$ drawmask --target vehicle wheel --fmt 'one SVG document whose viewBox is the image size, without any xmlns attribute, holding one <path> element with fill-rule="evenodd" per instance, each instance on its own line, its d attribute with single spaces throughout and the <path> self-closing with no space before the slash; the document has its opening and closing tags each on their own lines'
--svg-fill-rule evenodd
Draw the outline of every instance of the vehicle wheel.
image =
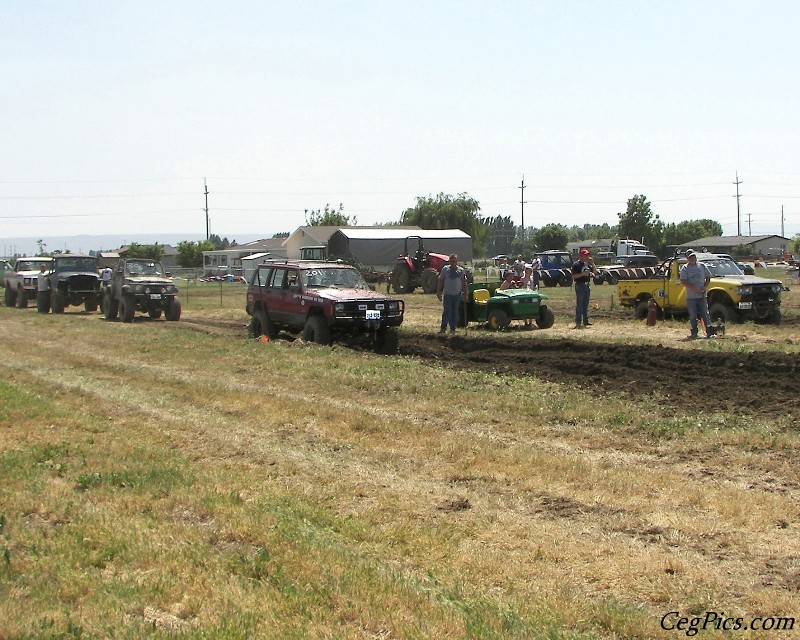
<svg viewBox="0 0 800 640">
<path fill-rule="evenodd" d="M 771 316 L 771 320 L 772 324 L 776 325 L 780 325 L 782 320 L 782 316 L 781 311 L 780 309 L 775 309 L 772 314 Z"/>
<path fill-rule="evenodd" d="M 84 303 L 84 307 L 86 312 L 96 312 L 98 309 L 98 302 L 95 300 L 86 300 Z"/>
<path fill-rule="evenodd" d="M 303 329 L 303 340 L 307 342 L 313 342 L 319 344 L 330 344 L 330 330 L 323 316 L 317 315 L 313 315 L 308 318 Z"/>
<path fill-rule="evenodd" d="M 557 282 L 547 271 L 542 276 L 541 280 L 545 287 L 551 287 L 556 286 Z"/>
<path fill-rule="evenodd" d="M 426 268 L 423 272 L 421 278 L 421 282 L 424 293 L 429 294 L 436 293 L 438 285 L 439 274 L 432 268 Z"/>
<path fill-rule="evenodd" d="M 119 310 L 119 305 L 118 301 L 114 299 L 110 293 L 106 293 L 102 299 L 102 309 L 105 319 L 111 321 L 117 318 Z"/>
<path fill-rule="evenodd" d="M 397 329 L 385 327 L 380 329 L 376 332 L 375 343 L 375 352 L 381 354 L 390 355 L 396 354 L 399 346 L 399 339 Z"/>
<path fill-rule="evenodd" d="M 568 287 L 572 286 L 573 282 L 573 275 L 569 272 L 565 272 L 560 275 L 558 280 L 558 284 L 563 287 Z"/>
<path fill-rule="evenodd" d="M 152 308 L 148 309 L 148 314 L 151 319 L 160 319 L 162 315 L 162 309 L 160 308 Z"/>
<path fill-rule="evenodd" d="M 16 304 L 17 308 L 22 309 L 27 308 L 28 304 L 28 292 L 24 289 L 20 289 L 17 295 Z"/>
<path fill-rule="evenodd" d="M 540 309 L 540 316 L 536 319 L 536 323 L 539 329 L 546 329 L 552 327 L 554 323 L 555 317 L 553 311 L 548 307 L 543 305 Z"/>
<path fill-rule="evenodd" d="M 129 323 L 133 322 L 135 311 L 135 302 L 132 296 L 128 295 L 123 295 L 123 296 L 119 303 L 119 313 L 121 321 L 125 323 Z"/>
<path fill-rule="evenodd" d="M 593 276 L 593 283 L 596 285 L 602 285 L 605 281 L 605 275 L 602 273 L 598 273 L 598 274 Z"/>
<path fill-rule="evenodd" d="M 642 320 L 646 319 L 649 312 L 649 300 L 641 300 L 635 305 L 634 315 L 637 320 Z"/>
<path fill-rule="evenodd" d="M 63 313 L 66 305 L 66 301 L 64 292 L 58 289 L 53 289 L 51 295 L 51 309 L 52 313 L 57 314 Z"/>
<path fill-rule="evenodd" d="M 10 287 L 6 287 L 4 297 L 4 303 L 6 307 L 15 307 L 16 303 L 16 292 Z"/>
<path fill-rule="evenodd" d="M 726 323 L 734 323 L 738 320 L 736 313 L 729 305 L 722 303 L 715 303 L 710 306 L 709 313 L 712 323 L 717 323 L 721 322 Z"/>
<path fill-rule="evenodd" d="M 267 312 L 263 309 L 259 309 L 253 313 L 249 327 L 249 332 L 252 337 L 257 338 L 265 334 L 270 340 L 277 338 L 277 331 Z"/>
<path fill-rule="evenodd" d="M 165 320 L 172 322 L 179 321 L 181 316 L 182 307 L 179 299 L 174 297 L 169 304 L 166 310 L 165 315 Z"/>
<path fill-rule="evenodd" d="M 413 281 L 413 276 L 407 264 L 400 264 L 395 267 L 391 275 L 391 284 L 394 292 L 400 294 L 413 293 L 415 287 Z"/>
<path fill-rule="evenodd" d="M 618 275 L 610 272 L 607 272 L 606 277 L 607 282 L 611 285 L 617 285 L 619 281 L 619 279 Z"/>
<path fill-rule="evenodd" d="M 506 329 L 509 325 L 510 322 L 506 312 L 501 309 L 494 309 L 489 312 L 487 319 L 488 326 L 493 330 L 499 330 Z"/>
</svg>

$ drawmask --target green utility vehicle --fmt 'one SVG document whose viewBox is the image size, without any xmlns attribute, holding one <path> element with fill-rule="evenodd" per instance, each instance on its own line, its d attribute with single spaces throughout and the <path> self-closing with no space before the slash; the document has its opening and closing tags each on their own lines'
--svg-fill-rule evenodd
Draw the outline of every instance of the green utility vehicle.
<svg viewBox="0 0 800 640">
<path fill-rule="evenodd" d="M 471 322 L 479 322 L 486 323 L 491 330 L 507 329 L 512 321 L 534 321 L 539 329 L 544 329 L 552 327 L 554 323 L 554 312 L 543 303 L 547 296 L 536 291 L 528 289 L 499 289 L 499 283 L 471 283 L 468 288 L 468 299 L 464 306 L 464 324 Z"/>
</svg>

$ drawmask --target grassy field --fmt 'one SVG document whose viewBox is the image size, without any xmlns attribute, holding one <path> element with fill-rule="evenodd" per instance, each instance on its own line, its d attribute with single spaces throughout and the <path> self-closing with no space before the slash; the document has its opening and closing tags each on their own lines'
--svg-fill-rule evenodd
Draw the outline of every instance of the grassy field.
<svg viewBox="0 0 800 640">
<path fill-rule="evenodd" d="M 701 637 L 800 637 L 800 620 L 789 631 L 787 617 L 800 617 L 798 428 L 790 418 L 759 421 L 757 408 L 689 415 L 654 398 L 635 399 L 610 392 L 598 400 L 577 386 L 552 384 L 536 378 L 451 370 L 446 363 L 378 356 L 337 345 L 325 348 L 284 339 L 267 343 L 245 338 L 244 287 L 226 283 L 185 285 L 181 323 L 140 320 L 128 325 L 70 309 L 62 317 L 0 307 L 0 604 L 0 638 L 639 638 L 691 636 L 691 618 L 715 615 Z M 552 330 L 529 332 L 532 354 L 537 340 L 568 339 L 725 351 L 760 350 L 797 353 L 800 298 L 794 288 L 784 295 L 784 327 L 737 325 L 717 342 L 683 344 L 687 323 L 668 322 L 649 329 L 614 305 L 611 286 L 593 288 L 595 328 L 571 332 L 572 291 L 547 289 L 557 320 Z M 439 308 L 434 296 L 406 295 L 407 320 L 400 333 L 438 329 Z M 764 618 L 783 630 L 722 631 L 722 618 Z M 699 386 L 698 393 L 724 393 L 725 376 L 745 373 L 720 370 L 712 388 Z M 668 628 L 689 617 L 682 630 L 664 631 L 661 619 Z M 487 332 L 471 327 L 466 336 L 487 337 Z"/>
</svg>

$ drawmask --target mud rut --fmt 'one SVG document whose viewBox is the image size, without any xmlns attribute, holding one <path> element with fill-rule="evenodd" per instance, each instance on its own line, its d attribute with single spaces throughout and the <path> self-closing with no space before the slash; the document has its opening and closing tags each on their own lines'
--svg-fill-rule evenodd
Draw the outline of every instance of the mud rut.
<svg viewBox="0 0 800 640">
<path fill-rule="evenodd" d="M 501 339 L 476 335 L 444 337 L 434 334 L 402 332 L 398 356 L 417 358 L 424 363 L 456 369 L 536 377 L 550 382 L 575 384 L 597 398 L 612 391 L 640 398 L 657 394 L 659 404 L 678 407 L 696 413 L 719 410 L 760 415 L 764 417 L 789 415 L 800 420 L 800 359 L 791 355 L 766 352 L 744 353 L 722 353 L 691 349 L 679 349 L 658 345 L 619 345 L 562 339 L 558 340 L 538 340 L 528 335 L 523 338 L 505 337 Z M 152 322 L 163 328 L 187 328 L 209 334 L 233 335 L 244 338 L 248 336 L 247 327 L 236 321 L 184 318 L 178 323 Z M 279 339 L 294 340 L 294 336 L 282 332 Z M 137 317 L 136 322 L 150 320 Z"/>
</svg>

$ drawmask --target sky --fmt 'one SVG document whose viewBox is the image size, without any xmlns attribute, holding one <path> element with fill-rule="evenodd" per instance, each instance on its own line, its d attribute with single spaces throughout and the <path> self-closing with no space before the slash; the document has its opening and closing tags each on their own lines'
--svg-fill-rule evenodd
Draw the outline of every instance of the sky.
<svg viewBox="0 0 800 640">
<path fill-rule="evenodd" d="M 725 235 L 800 234 L 800 92 L 795 63 L 800 59 L 800 5 L 792 1 L 743 1 L 420 0 L 238 1 L 223 3 L 200 0 L 70 1 L 3 0 L 0 29 L 0 244 L 12 239 L 95 234 L 177 234 L 266 237 L 304 225 L 307 211 L 339 206 L 360 225 L 394 222 L 421 197 L 465 193 L 479 202 L 481 216 L 506 215 L 530 228 L 550 224 L 616 224 L 630 197 L 643 194 L 664 223 L 707 218 L 720 222 Z"/>
</svg>

